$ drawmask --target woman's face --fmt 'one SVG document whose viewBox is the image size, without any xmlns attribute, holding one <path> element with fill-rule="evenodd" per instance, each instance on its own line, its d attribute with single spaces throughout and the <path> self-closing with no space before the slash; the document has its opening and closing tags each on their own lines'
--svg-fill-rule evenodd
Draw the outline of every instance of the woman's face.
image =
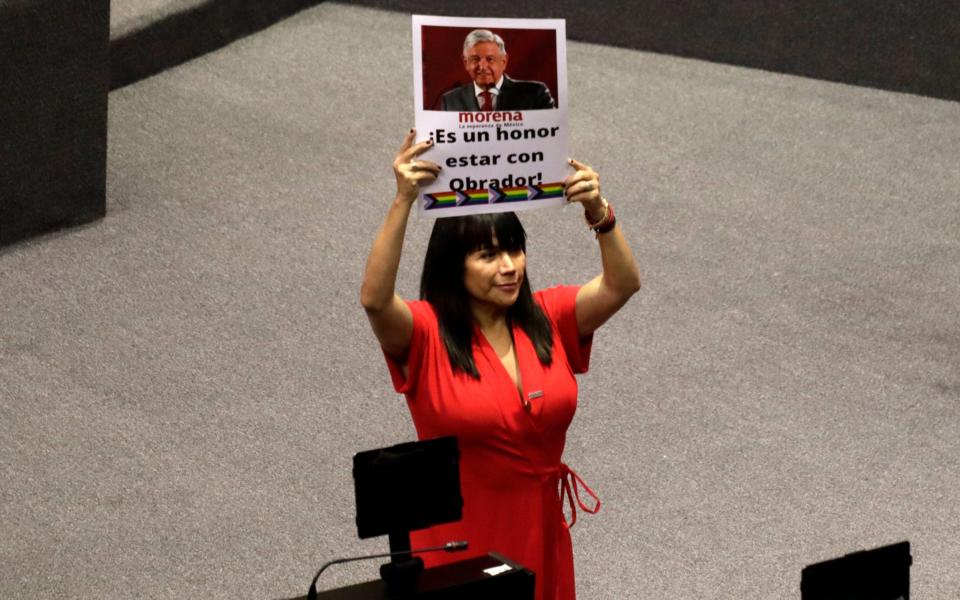
<svg viewBox="0 0 960 600">
<path fill-rule="evenodd" d="M 473 300 L 498 308 L 507 309 L 516 302 L 525 272 L 525 253 L 519 249 L 509 251 L 499 248 L 496 238 L 493 238 L 491 247 L 482 248 L 468 254 L 465 259 L 465 267 L 464 282 L 466 289 Z"/>
</svg>

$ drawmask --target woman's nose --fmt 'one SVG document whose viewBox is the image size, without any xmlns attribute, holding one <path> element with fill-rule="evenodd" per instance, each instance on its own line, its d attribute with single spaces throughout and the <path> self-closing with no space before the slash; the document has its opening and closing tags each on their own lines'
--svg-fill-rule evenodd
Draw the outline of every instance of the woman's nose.
<svg viewBox="0 0 960 600">
<path fill-rule="evenodd" d="M 507 272 L 515 270 L 514 262 L 512 258 L 508 252 L 502 252 L 500 260 L 500 269 L 502 272 L 506 271 Z"/>
</svg>

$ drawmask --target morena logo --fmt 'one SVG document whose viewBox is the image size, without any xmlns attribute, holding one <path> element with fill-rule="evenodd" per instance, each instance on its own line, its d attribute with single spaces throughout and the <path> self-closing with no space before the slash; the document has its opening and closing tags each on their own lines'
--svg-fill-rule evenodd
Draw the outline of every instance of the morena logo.
<svg viewBox="0 0 960 600">
<path fill-rule="evenodd" d="M 459 124 L 472 123 L 485 123 L 522 122 L 523 118 L 523 111 L 478 111 L 474 112 L 459 112 Z"/>
</svg>

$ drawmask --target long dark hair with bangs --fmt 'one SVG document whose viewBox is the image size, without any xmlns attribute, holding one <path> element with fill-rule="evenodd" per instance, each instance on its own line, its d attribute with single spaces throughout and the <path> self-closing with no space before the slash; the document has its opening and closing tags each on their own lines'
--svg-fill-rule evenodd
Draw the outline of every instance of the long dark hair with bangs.
<svg viewBox="0 0 960 600">
<path fill-rule="evenodd" d="M 441 338 L 446 348 L 453 371 L 460 370 L 479 380 L 479 375 L 473 357 L 472 348 L 474 328 L 468 293 L 464 284 L 466 256 L 474 251 L 493 246 L 494 237 L 500 249 L 513 251 L 526 249 L 526 234 L 515 213 L 510 212 L 439 218 L 435 222 L 427 248 L 421 279 L 420 297 L 431 304 L 438 317 Z M 553 338 L 550 321 L 533 298 L 529 278 L 525 273 L 516 303 L 507 310 L 508 322 L 517 324 L 531 340 L 541 363 L 548 366 L 552 361 Z"/>
</svg>

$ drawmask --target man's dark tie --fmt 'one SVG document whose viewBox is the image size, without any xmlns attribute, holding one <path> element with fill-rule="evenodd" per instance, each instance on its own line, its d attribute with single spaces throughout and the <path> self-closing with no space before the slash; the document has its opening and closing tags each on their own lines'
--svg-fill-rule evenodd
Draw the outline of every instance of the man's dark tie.
<svg viewBox="0 0 960 600">
<path fill-rule="evenodd" d="M 492 94 L 488 91 L 483 91 L 479 94 L 482 101 L 481 111 L 493 111 L 493 98 Z"/>
</svg>

